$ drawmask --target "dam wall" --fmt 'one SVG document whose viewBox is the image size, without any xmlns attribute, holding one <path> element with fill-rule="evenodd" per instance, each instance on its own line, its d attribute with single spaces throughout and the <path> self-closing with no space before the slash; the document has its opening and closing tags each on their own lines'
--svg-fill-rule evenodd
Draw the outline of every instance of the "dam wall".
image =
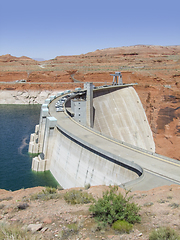
<svg viewBox="0 0 180 240">
<path fill-rule="evenodd" d="M 86 184 L 95 185 L 103 185 L 116 184 L 120 185 L 139 178 L 143 171 L 141 167 L 134 163 L 102 149 L 93 144 L 88 143 L 85 139 L 81 138 L 78 134 L 73 134 L 71 131 L 63 128 L 63 123 L 60 116 L 67 117 L 67 113 L 64 112 L 58 113 L 54 111 L 55 107 L 51 107 L 56 100 L 54 95 L 51 99 L 47 99 L 41 108 L 39 124 L 35 129 L 35 133 L 31 134 L 31 138 L 29 146 L 29 152 L 35 153 L 41 153 L 33 159 L 32 166 L 32 170 L 39 171 L 43 171 L 50 170 L 55 178 L 63 188 L 68 188 L 72 187 L 85 186 Z M 101 103 L 108 96 L 100 90 L 100 94 L 94 93 L 95 99 L 93 97 L 93 104 L 95 108 L 93 119 L 93 125 L 97 126 L 97 120 L 100 116 L 97 102 Z M 73 128 L 77 127 L 75 122 L 71 121 Z M 67 99 L 66 106 L 70 105 L 70 100 Z M 99 97 L 102 95 L 106 97 L 103 98 Z"/>
<path fill-rule="evenodd" d="M 68 90 L 57 94 L 57 96 L 52 96 L 42 105 L 39 123 L 35 129 L 35 133 L 31 134 L 31 139 L 29 145 L 29 152 L 38 154 L 38 156 L 33 158 L 32 165 L 32 170 L 37 171 L 43 171 L 50 170 L 55 178 L 63 188 L 78 187 L 83 187 L 87 184 L 94 185 L 104 185 L 115 184 L 130 188 L 134 190 L 145 190 L 164 185 L 176 183 L 180 184 L 179 170 L 180 164 L 174 160 L 165 158 L 155 153 L 155 147 L 152 135 L 143 107 L 137 94 L 133 88 L 133 84 L 114 86 L 105 86 L 93 89 L 93 109 L 91 109 L 93 114 L 92 126 L 87 125 L 87 123 L 82 121 L 81 101 L 87 102 L 87 93 L 86 89 L 81 90 L 77 89 L 73 92 Z M 77 105 L 78 117 L 75 117 L 75 108 L 71 108 L 72 100 L 76 101 Z"/>
<path fill-rule="evenodd" d="M 136 179 L 142 174 L 142 168 L 130 162 L 124 160 L 103 150 L 99 149 L 92 145 L 87 144 L 83 139 L 83 141 L 74 136 L 68 132 L 66 132 L 57 126 L 54 131 L 54 140 L 53 138 L 54 145 L 51 157 L 50 170 L 54 177 L 60 183 L 63 188 L 67 188 L 81 186 L 85 186 L 87 183 L 93 186 L 98 185 L 122 184 L 129 181 Z"/>
<path fill-rule="evenodd" d="M 116 86 L 105 86 L 93 89 L 93 105 L 91 110 L 93 114 L 92 124 L 87 125 L 82 115 L 85 104 L 81 110 L 81 101 L 87 102 L 87 94 L 86 89 L 80 91 L 77 89 L 73 92 L 67 91 L 58 93 L 57 96 L 52 96 L 42 105 L 39 123 L 35 128 L 35 133 L 31 134 L 29 146 L 29 152 L 34 153 L 39 153 L 37 157 L 33 158 L 32 165 L 32 170 L 37 171 L 43 171 L 50 170 L 53 175 L 63 188 L 78 187 L 83 187 L 87 184 L 94 185 L 103 185 L 116 184 L 131 190 L 146 190 L 165 185 L 180 184 L 180 178 L 179 174 L 180 164 L 177 160 L 167 158 L 155 153 L 155 147 L 152 135 L 143 107 L 137 94 L 132 87 L 133 84 L 125 84 Z M 73 99 L 77 104 L 77 112 L 71 105 Z M 86 109 L 90 105 L 86 104 Z M 78 118 L 74 113 L 78 114 Z"/>
<path fill-rule="evenodd" d="M 94 124 L 93 128 L 103 134 L 110 137 L 138 147 L 155 153 L 155 145 L 152 133 L 144 110 L 138 95 L 134 88 L 131 86 L 128 87 L 124 87 L 119 90 L 115 89 L 116 90 L 103 89 L 99 91 L 95 91 L 93 96 L 94 116 Z"/>
<path fill-rule="evenodd" d="M 31 135 L 31 140 L 29 146 L 29 152 L 35 152 L 39 151 L 39 155 L 32 160 L 32 170 L 39 171 L 43 171 L 50 170 L 54 177 L 63 188 L 78 187 L 83 187 L 87 184 L 94 185 L 105 185 L 116 184 L 120 185 L 139 178 L 143 171 L 141 167 L 134 163 L 126 160 L 116 155 L 97 147 L 93 144 L 86 142 L 86 140 L 73 134 L 67 130 L 63 129 L 63 127 L 57 124 L 57 120 L 55 117 L 51 117 L 46 108 L 42 105 L 41 111 L 40 124 L 35 126 L 35 133 Z M 76 123 L 74 123 L 73 127 L 76 127 Z M 43 152 L 40 152 L 41 148 Z"/>
</svg>

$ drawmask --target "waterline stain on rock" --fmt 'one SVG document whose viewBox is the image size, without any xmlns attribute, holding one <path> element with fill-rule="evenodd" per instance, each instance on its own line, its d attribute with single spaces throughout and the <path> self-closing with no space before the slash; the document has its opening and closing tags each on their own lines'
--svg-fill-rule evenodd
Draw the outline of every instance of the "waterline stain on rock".
<svg viewBox="0 0 180 240">
<path fill-rule="evenodd" d="M 180 116 L 180 107 L 173 109 L 175 108 L 165 107 L 167 108 L 160 109 L 158 113 L 157 125 L 157 129 L 160 130 L 165 130 L 165 125 L 166 125 L 172 122 L 174 118 L 179 118 Z"/>
</svg>

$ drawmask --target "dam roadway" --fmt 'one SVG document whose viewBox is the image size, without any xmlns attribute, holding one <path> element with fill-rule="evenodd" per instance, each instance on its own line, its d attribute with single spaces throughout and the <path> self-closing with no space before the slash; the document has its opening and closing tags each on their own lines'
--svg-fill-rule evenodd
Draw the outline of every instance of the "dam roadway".
<svg viewBox="0 0 180 240">
<path fill-rule="evenodd" d="M 175 184 L 180 184 L 180 162 L 176 160 L 165 157 L 152 152 L 141 149 L 106 136 L 91 128 L 86 127 L 80 124 L 71 117 L 67 112 L 64 106 L 64 112 L 56 112 L 55 104 L 60 97 L 58 97 L 49 104 L 49 114 L 57 119 L 57 123 L 56 127 L 67 135 L 76 141 L 86 146 L 87 146 L 93 150 L 106 155 L 121 163 L 129 166 L 129 168 L 135 169 L 139 176 L 134 180 L 122 184 L 121 186 L 127 189 L 138 190 L 148 190 L 159 186 Z"/>
</svg>

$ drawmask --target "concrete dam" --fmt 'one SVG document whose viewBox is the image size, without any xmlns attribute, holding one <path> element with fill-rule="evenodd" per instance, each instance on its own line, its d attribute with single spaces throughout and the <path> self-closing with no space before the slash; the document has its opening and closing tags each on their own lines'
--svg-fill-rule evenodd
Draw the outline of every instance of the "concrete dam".
<svg viewBox="0 0 180 240">
<path fill-rule="evenodd" d="M 34 153 L 40 153 L 37 157 L 33 158 L 32 165 L 32 170 L 37 171 L 43 171 L 50 170 L 54 177 L 63 188 L 79 187 L 83 187 L 87 184 L 94 185 L 111 185 L 115 184 L 133 190 L 147 190 L 158 186 L 176 184 L 180 184 L 180 177 L 179 175 L 180 165 L 179 161 L 162 156 L 155 153 L 155 146 L 152 133 L 144 110 L 140 100 L 132 84 L 118 84 L 94 88 L 91 83 L 86 83 L 84 89 L 76 89 L 72 92 L 68 90 L 60 93 L 47 99 L 41 108 L 39 125 L 36 125 L 35 132 L 31 136 L 29 146 L 29 152 Z"/>
</svg>

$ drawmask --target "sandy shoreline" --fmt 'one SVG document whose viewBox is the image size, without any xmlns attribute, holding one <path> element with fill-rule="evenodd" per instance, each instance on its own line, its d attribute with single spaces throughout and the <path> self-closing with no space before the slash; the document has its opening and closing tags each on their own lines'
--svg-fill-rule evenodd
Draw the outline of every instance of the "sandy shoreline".
<svg viewBox="0 0 180 240">
<path fill-rule="evenodd" d="M 22 91 L 18 91 L 12 90 L 14 91 L 8 90 L 0 90 L 0 104 L 43 104 L 45 100 L 46 99 L 50 97 L 51 95 L 55 95 L 60 91 L 50 91 L 46 90 L 40 91 L 31 91 L 33 90 L 28 91 L 24 90 Z"/>
</svg>

